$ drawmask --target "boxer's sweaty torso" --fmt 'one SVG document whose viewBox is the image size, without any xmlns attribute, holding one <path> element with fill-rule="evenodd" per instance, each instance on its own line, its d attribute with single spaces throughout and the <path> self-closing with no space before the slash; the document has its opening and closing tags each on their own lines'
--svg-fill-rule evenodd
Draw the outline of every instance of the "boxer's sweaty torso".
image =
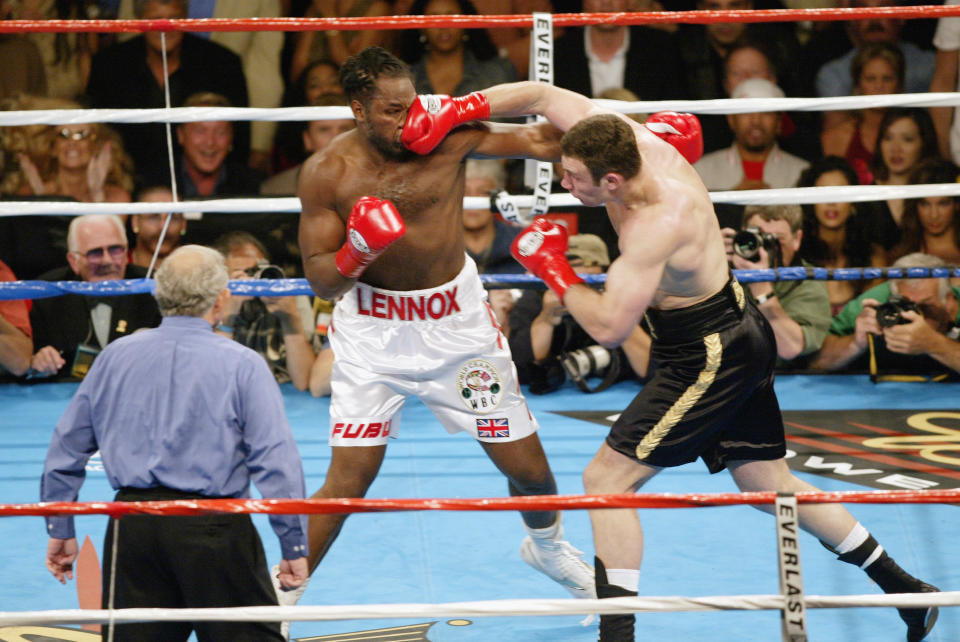
<svg viewBox="0 0 960 642">
<path fill-rule="evenodd" d="M 398 160 L 372 158 L 346 136 L 337 140 L 342 163 L 331 204 L 345 223 L 356 200 L 363 196 L 374 196 L 392 201 L 406 224 L 406 234 L 387 249 L 364 272 L 359 280 L 372 286 L 392 290 L 409 290 L 429 288 L 449 281 L 455 277 L 463 267 L 464 253 L 462 206 L 465 189 L 465 164 L 463 158 L 452 158 L 450 153 L 436 152 L 427 156 L 408 155 Z"/>
</svg>

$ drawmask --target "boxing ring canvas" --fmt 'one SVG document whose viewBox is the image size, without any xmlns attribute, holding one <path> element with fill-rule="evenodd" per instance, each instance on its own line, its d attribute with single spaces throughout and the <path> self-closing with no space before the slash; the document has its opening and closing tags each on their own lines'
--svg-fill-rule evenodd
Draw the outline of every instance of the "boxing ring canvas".
<svg viewBox="0 0 960 642">
<path fill-rule="evenodd" d="M 866 376 L 789 376 L 777 377 L 777 389 L 787 422 L 790 465 L 805 479 L 825 490 L 959 488 L 960 480 L 960 384 L 871 383 Z M 354 514 L 313 577 L 300 605 L 419 603 L 569 597 L 562 588 L 527 566 L 517 554 L 524 533 L 519 516 L 512 512 L 420 511 Z M 748 506 L 640 510 L 646 541 L 640 584 L 640 596 L 709 596 L 778 593 L 774 519 Z M 449 436 L 426 408 L 413 399 L 407 405 L 369 498 L 506 497 L 506 483 L 477 445 L 465 435 Z M 541 616 L 293 622 L 293 640 L 580 641 L 596 640 L 596 623 L 582 627 L 580 616 Z M 52 430 L 77 384 L 0 385 L 0 503 L 38 502 L 40 474 Z M 957 506 L 855 504 L 849 508 L 906 570 L 947 591 L 960 589 L 960 556 L 957 551 L 960 517 Z M 601 443 L 612 419 L 640 388 L 625 381 L 599 394 L 586 395 L 570 385 L 553 394 L 527 398 L 541 425 L 540 434 L 562 494 L 582 494 L 581 473 Z M 76 580 L 61 587 L 44 568 L 46 536 L 41 517 L 0 518 L 0 606 L 0 612 L 78 608 Z M 638 640 L 780 640 L 780 615 L 775 610 L 638 614 Z M 904 640 L 905 628 L 893 608 L 808 609 L 809 640 L 820 642 Z M 282 386 L 290 422 L 301 451 L 309 493 L 321 486 L 330 457 L 327 443 L 328 399 L 315 399 L 286 385 Z M 807 595 L 839 595 L 880 593 L 863 572 L 839 562 L 810 535 L 799 540 Z M 643 492 L 697 493 L 736 492 L 729 474 L 712 475 L 698 462 L 665 471 L 644 487 Z M 592 562 L 593 550 L 587 512 L 573 509 L 563 514 L 566 537 Z M 0 628 L 0 640 L 96 640 L 95 634 L 52 628 L 41 634 Z M 940 642 L 960 640 L 960 608 L 941 608 L 939 623 L 927 639 Z M 96 460 L 92 460 L 80 500 L 109 500 L 114 496 Z M 106 516 L 77 517 L 78 539 L 89 535 L 101 555 Z M 279 548 L 265 517 L 254 518 L 271 562 L 278 560 Z"/>
</svg>

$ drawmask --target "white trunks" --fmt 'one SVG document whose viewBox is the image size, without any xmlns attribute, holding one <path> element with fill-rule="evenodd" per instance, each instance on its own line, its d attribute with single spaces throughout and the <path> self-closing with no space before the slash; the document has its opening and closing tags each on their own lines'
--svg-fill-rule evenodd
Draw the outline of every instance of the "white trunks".
<svg viewBox="0 0 960 642">
<path fill-rule="evenodd" d="M 415 394 L 434 414 L 450 434 L 463 430 L 482 442 L 509 442 L 534 434 L 538 427 L 521 393 L 507 340 L 500 331 L 472 259 L 467 256 L 465 266 L 454 280 L 432 289 L 409 291 L 383 290 L 359 283 L 336 303 L 329 338 L 335 357 L 332 373 L 329 441 L 331 446 L 369 446 L 386 444 L 388 437 L 397 437 L 400 413 L 407 397 Z"/>
</svg>

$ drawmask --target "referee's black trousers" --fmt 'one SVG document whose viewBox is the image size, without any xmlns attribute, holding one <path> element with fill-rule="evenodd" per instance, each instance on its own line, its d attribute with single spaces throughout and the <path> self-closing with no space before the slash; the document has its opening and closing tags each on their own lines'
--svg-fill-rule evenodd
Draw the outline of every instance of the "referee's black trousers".
<svg viewBox="0 0 960 642">
<path fill-rule="evenodd" d="M 212 514 L 199 516 L 125 516 L 118 519 L 118 540 L 115 586 L 113 608 L 194 608 L 278 605 L 270 579 L 262 543 L 249 515 Z M 115 625 L 114 638 L 116 642 L 166 642 L 186 640 L 194 630 L 199 642 L 282 641 L 279 622 L 144 622 Z M 123 488 L 116 494 L 116 501 L 147 501 L 177 499 L 200 499 L 204 496 L 161 487 L 148 489 Z M 103 608 L 109 607 L 114 517 L 108 523 L 103 552 Z M 109 625 L 103 627 L 103 640 L 108 639 Z"/>
</svg>

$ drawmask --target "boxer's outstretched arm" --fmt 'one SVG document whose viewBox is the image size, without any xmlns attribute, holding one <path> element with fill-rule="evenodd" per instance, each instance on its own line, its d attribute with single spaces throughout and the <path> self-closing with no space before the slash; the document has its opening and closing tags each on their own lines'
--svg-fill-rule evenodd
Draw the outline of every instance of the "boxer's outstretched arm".
<svg viewBox="0 0 960 642">
<path fill-rule="evenodd" d="M 584 118 L 598 114 L 616 113 L 598 106 L 585 96 L 565 89 L 539 82 L 525 81 L 496 85 L 481 92 L 486 96 L 490 109 L 490 117 L 495 118 L 516 117 L 535 114 L 541 115 L 560 130 L 565 131 Z"/>
<path fill-rule="evenodd" d="M 431 153 L 453 129 L 475 120 L 485 120 L 491 117 L 511 117 L 536 114 L 543 114 L 552 125 L 562 131 L 566 131 L 582 118 L 593 114 L 610 113 L 597 107 L 588 99 L 578 94 L 541 83 L 522 82 L 499 85 L 481 92 L 474 92 L 466 96 L 454 97 L 443 95 L 423 95 L 413 102 L 408 110 L 400 140 L 407 149 L 422 155 Z M 490 155 L 506 156 L 493 151 Z M 535 154 L 524 154 L 534 158 Z"/>
<path fill-rule="evenodd" d="M 535 114 L 543 115 L 551 124 L 565 132 L 582 119 L 601 114 L 613 114 L 623 119 L 634 128 L 639 128 L 638 124 L 623 114 L 599 106 L 580 94 L 544 83 L 527 81 L 494 86 L 481 92 L 485 97 L 492 117 L 513 117 Z M 695 115 L 670 112 L 659 112 L 648 116 L 647 128 L 680 152 L 689 163 L 695 163 L 703 154 L 703 136 L 700 122 Z"/>
<path fill-rule="evenodd" d="M 476 130 L 482 133 L 475 139 L 469 156 L 483 158 L 522 158 L 553 162 L 558 162 L 562 156 L 560 142 L 563 132 L 548 122 L 539 122 L 521 125 L 498 123 L 481 123 Z"/>
</svg>

